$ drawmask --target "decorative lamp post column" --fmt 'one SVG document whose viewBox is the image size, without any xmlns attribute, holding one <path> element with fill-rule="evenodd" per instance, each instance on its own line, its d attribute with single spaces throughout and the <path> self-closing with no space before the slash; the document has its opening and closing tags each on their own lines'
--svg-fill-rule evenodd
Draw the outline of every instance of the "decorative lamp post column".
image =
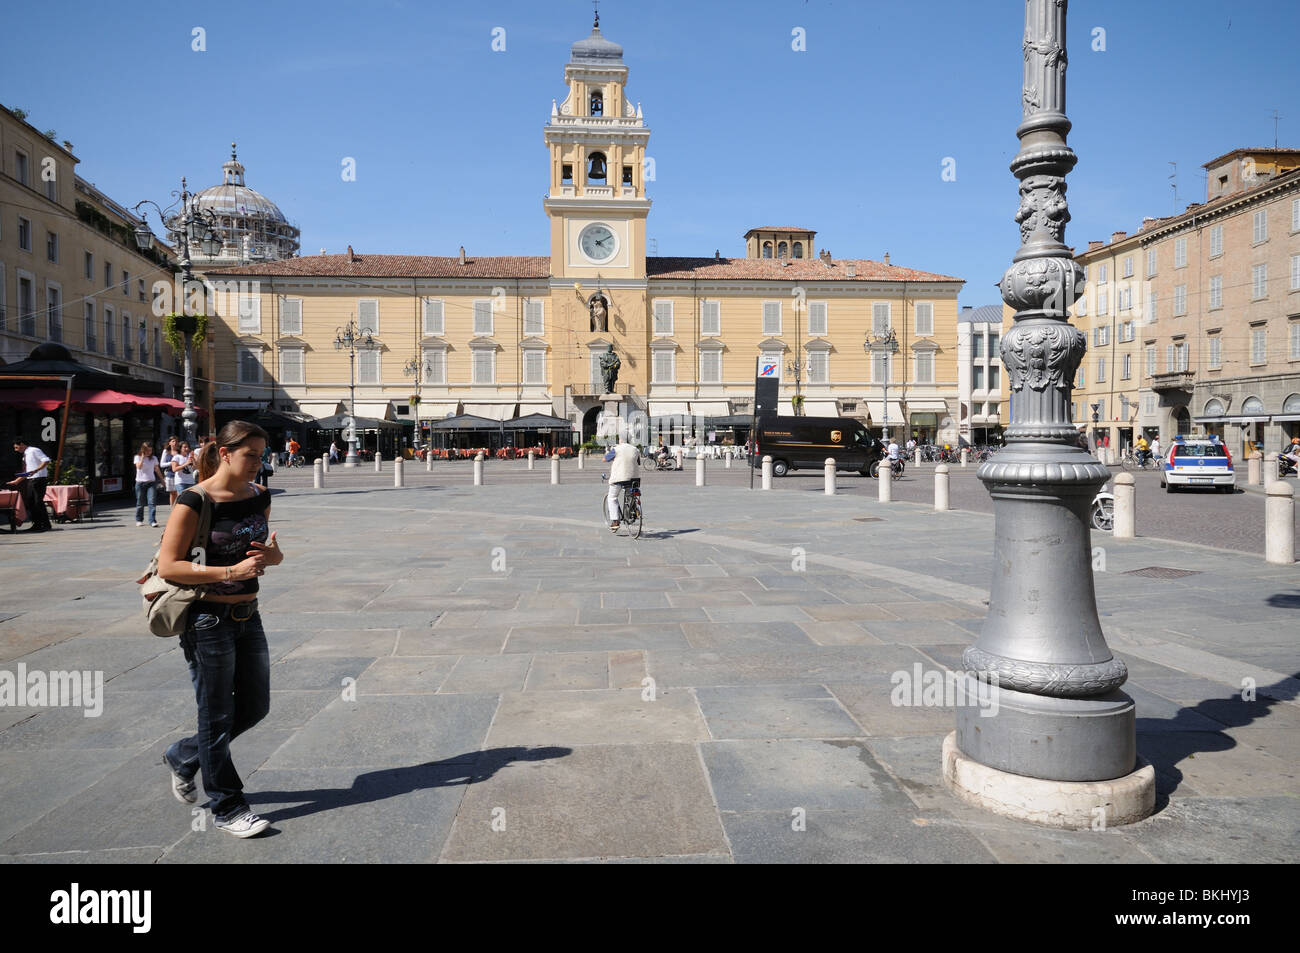
<svg viewBox="0 0 1300 953">
<path fill-rule="evenodd" d="M 867 346 L 873 357 L 883 356 L 882 389 L 882 407 L 883 411 L 882 434 L 882 439 L 887 442 L 889 438 L 888 405 L 888 384 L 892 369 L 892 356 L 899 352 L 899 345 L 894 330 L 890 328 L 883 333 L 870 340 Z"/>
<path fill-rule="evenodd" d="M 355 468 L 358 462 L 357 443 L 355 427 L 355 357 L 358 349 L 369 349 L 374 347 L 373 332 L 368 327 L 358 328 L 354 320 L 350 320 L 347 325 L 336 329 L 336 338 L 334 344 L 336 350 L 347 350 L 349 354 L 350 380 L 349 389 L 350 396 L 349 409 L 351 424 L 347 429 L 346 437 L 348 444 L 348 449 L 344 464 L 346 468 Z"/>
<path fill-rule="evenodd" d="M 154 237 L 147 223 L 147 210 L 141 212 L 141 206 L 153 206 L 165 229 L 169 227 L 180 248 L 180 287 L 174 290 L 174 296 L 180 298 L 180 309 L 173 309 L 176 328 L 183 335 L 183 400 L 182 425 L 191 447 L 197 447 L 197 412 L 194 406 L 194 387 L 192 367 L 192 344 L 197 325 L 195 317 L 187 313 L 192 276 L 190 254 L 190 240 L 199 243 L 205 256 L 212 258 L 219 253 L 221 246 L 216 215 L 212 210 L 199 208 L 191 204 L 186 181 L 183 177 L 180 193 L 172 192 L 179 200 L 166 210 L 151 200 L 142 200 L 132 208 L 141 218 L 134 231 L 137 248 L 146 253 L 153 247 Z M 179 211 L 168 226 L 167 213 L 179 203 Z"/>
<path fill-rule="evenodd" d="M 1128 823 L 1149 815 L 1154 807 L 1154 770 L 1137 762 L 1134 702 L 1120 690 L 1128 671 L 1107 646 L 1097 614 L 1090 553 L 1089 504 L 1109 475 L 1107 468 L 1075 444 L 1076 432 L 1069 415 L 1073 378 L 1086 349 L 1086 337 L 1068 322 L 1068 308 L 1083 291 L 1083 274 L 1063 240 L 1068 213 L 1065 177 L 1078 159 L 1065 142 L 1071 125 L 1065 114 L 1066 0 L 1025 0 L 1023 120 L 1017 130 L 1021 148 L 1010 166 L 1019 181 L 1021 246 L 1000 283 L 1003 299 L 1016 310 L 1013 327 L 1002 340 L 1001 353 L 1015 400 L 1003 451 L 976 471 L 994 499 L 995 517 L 994 569 L 988 613 L 977 641 L 964 651 L 954 733 L 944 741 L 944 778 L 956 795 L 990 810 L 1054 826 L 1078 828 Z"/>
<path fill-rule="evenodd" d="M 413 438 L 413 445 L 419 441 L 420 429 L 419 405 L 423 401 L 420 394 L 422 363 L 417 356 L 408 360 L 402 369 L 404 376 L 415 378 L 416 393 L 411 395 L 410 402 L 413 409 L 412 413 L 415 420 Z"/>
</svg>

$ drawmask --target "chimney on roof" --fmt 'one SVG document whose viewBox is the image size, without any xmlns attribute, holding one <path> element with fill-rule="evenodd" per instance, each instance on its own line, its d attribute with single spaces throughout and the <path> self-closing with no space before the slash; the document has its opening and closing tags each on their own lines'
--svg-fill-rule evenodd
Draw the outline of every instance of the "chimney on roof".
<svg viewBox="0 0 1300 953">
<path fill-rule="evenodd" d="M 883 262 L 886 266 L 890 266 L 890 254 L 886 251 L 883 257 Z"/>
<path fill-rule="evenodd" d="M 355 262 L 356 258 L 353 248 L 350 244 L 347 247 L 347 253 L 349 262 Z"/>
<path fill-rule="evenodd" d="M 1127 231 L 1119 230 L 1113 232 L 1110 240 L 1112 244 L 1123 240 L 1127 237 Z"/>
<path fill-rule="evenodd" d="M 819 252 L 819 257 L 828 267 L 831 265 L 832 257 L 828 249 L 824 248 Z"/>
<path fill-rule="evenodd" d="M 721 256 L 720 255 L 720 249 L 715 249 L 715 260 L 720 260 Z"/>
<path fill-rule="evenodd" d="M 462 266 L 466 264 L 466 252 L 463 245 L 459 247 L 459 262 Z"/>
<path fill-rule="evenodd" d="M 326 254 L 326 249 L 322 247 L 320 250 L 320 255 L 323 256 Z"/>
<path fill-rule="evenodd" d="M 1099 240 L 1090 240 L 1088 243 L 1088 251 L 1092 251 L 1100 248 L 1104 246 L 1106 242 Z"/>
</svg>

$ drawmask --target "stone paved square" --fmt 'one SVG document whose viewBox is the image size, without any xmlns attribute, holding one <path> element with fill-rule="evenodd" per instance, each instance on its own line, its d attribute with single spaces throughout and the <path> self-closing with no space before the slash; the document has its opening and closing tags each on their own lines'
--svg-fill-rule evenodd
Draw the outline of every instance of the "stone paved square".
<svg viewBox="0 0 1300 953">
<path fill-rule="evenodd" d="M 805 496 L 757 538 L 739 517 L 769 499 L 741 484 L 699 489 L 652 474 L 644 488 L 657 516 L 640 541 L 613 535 L 598 520 L 578 517 L 599 487 L 588 475 L 554 488 L 520 469 L 519 485 L 467 488 L 465 472 L 449 465 L 396 491 L 359 472 L 316 491 L 303 481 L 277 489 L 274 517 L 288 559 L 265 577 L 263 611 L 272 656 L 270 715 L 231 747 L 253 807 L 273 822 L 273 834 L 248 843 L 191 829 L 189 809 L 173 800 L 158 757 L 169 742 L 194 729 L 194 696 L 177 643 L 144 632 L 130 575 L 62 569 L 107 546 L 122 549 L 124 566 L 147 560 L 152 542 L 134 534 L 126 510 L 108 509 L 93 522 L 0 544 L 0 563 L 20 594 L 31 579 L 59 577 L 53 600 L 17 602 L 0 624 L 0 667 L 103 671 L 103 715 L 87 719 L 79 708 L 0 706 L 0 861 L 26 863 L 51 858 L 155 863 L 296 861 L 1069 862 L 1142 863 L 1289 859 L 1300 837 L 1300 715 L 1293 676 L 1300 660 L 1275 631 L 1292 610 L 1269 603 L 1295 580 L 1254 558 L 1155 540 L 1106 541 L 1109 569 L 1093 576 L 1109 644 L 1130 664 L 1128 691 L 1138 704 L 1138 751 L 1156 768 L 1159 804 L 1152 819 L 1101 833 L 1053 831 L 989 814 L 957 800 L 941 782 L 940 747 L 956 716 L 950 704 L 897 705 L 891 695 L 896 672 L 956 670 L 986 611 L 990 516 L 849 496 Z M 1225 637 L 1177 586 L 1122 575 L 1130 567 L 1187 562 L 1212 570 L 1221 614 L 1245 621 Z M 905 557 L 952 537 L 986 541 L 946 557 L 956 570 L 947 578 Z M 337 549 L 328 530 L 359 519 L 371 530 Z M 1133 605 L 1161 604 L 1157 629 L 1134 626 Z M 781 539 L 806 551 L 806 569 L 791 573 Z M 1255 701 L 1242 701 L 1240 679 L 1250 673 L 1260 686 Z M 890 563 L 880 540 L 909 539 Z M 490 570 L 495 546 L 506 550 L 506 572 Z M 1264 829 L 1275 846 L 1261 853 L 1255 833 Z M 451 507 L 439 486 L 464 495 Z"/>
</svg>

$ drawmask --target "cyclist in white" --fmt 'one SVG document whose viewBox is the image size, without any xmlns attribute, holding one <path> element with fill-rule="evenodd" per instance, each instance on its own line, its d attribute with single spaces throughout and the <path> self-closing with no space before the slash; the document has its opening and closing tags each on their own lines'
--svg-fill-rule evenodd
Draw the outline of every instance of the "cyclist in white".
<svg viewBox="0 0 1300 953">
<path fill-rule="evenodd" d="M 891 437 L 887 451 L 889 460 L 891 461 L 891 465 L 898 462 L 900 455 L 900 449 L 896 442 Z"/>
<path fill-rule="evenodd" d="M 610 521 L 611 532 L 617 532 L 620 524 L 620 511 L 618 497 L 622 487 L 634 479 L 636 475 L 636 469 L 640 462 L 640 452 L 623 437 L 618 444 L 609 448 L 603 459 L 607 462 L 612 462 L 609 475 L 606 511 Z"/>
</svg>

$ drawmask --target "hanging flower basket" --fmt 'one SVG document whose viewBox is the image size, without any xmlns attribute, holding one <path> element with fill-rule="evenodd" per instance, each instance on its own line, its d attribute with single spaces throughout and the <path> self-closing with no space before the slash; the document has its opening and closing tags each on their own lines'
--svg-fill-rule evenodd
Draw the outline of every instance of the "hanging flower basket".
<svg viewBox="0 0 1300 953">
<path fill-rule="evenodd" d="M 164 319 L 163 330 L 164 338 L 175 353 L 180 354 L 184 351 L 184 334 L 192 335 L 192 345 L 199 349 L 206 337 L 208 325 L 208 315 L 198 315 L 168 314 Z"/>
</svg>

